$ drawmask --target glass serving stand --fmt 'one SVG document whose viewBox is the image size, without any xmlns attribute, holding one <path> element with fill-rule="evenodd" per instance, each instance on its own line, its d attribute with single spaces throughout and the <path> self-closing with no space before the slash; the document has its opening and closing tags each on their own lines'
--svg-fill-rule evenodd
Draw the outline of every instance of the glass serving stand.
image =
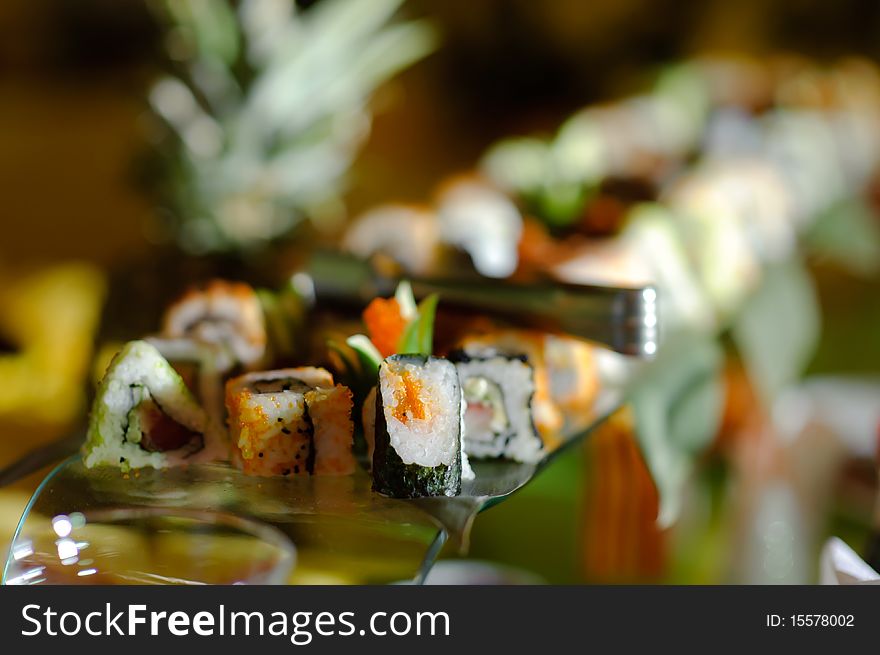
<svg viewBox="0 0 880 655">
<path fill-rule="evenodd" d="M 226 463 L 167 470 L 142 469 L 125 474 L 113 468 L 86 469 L 77 455 L 59 464 L 39 486 L 23 512 L 5 563 L 2 584 L 214 584 L 256 583 L 297 584 L 364 584 L 421 583 L 447 540 L 466 550 L 468 531 L 478 513 L 510 496 L 540 473 L 555 455 L 585 438 L 620 402 L 619 395 L 610 391 L 600 397 L 590 414 L 567 423 L 559 447 L 538 463 L 526 464 L 500 460 L 474 461 L 475 479 L 465 482 L 460 496 L 404 500 L 387 498 L 372 491 L 369 474 L 361 469 L 349 477 L 264 478 L 247 476 Z"/>
</svg>

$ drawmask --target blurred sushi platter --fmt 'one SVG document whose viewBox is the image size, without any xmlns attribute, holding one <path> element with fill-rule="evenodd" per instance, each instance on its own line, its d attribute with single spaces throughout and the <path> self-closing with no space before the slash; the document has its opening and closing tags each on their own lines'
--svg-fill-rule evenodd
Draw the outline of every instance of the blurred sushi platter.
<svg viewBox="0 0 880 655">
<path fill-rule="evenodd" d="M 877 195 L 880 184 L 880 70 L 856 58 L 822 66 L 795 56 L 763 59 L 697 58 L 663 69 L 647 92 L 579 110 L 550 137 L 516 137 L 493 145 L 473 169 L 442 182 L 429 203 L 380 205 L 356 217 L 336 234 L 272 242 L 272 284 L 213 278 L 181 283 L 178 297 L 156 318 L 159 329 L 102 341 L 96 355 L 94 387 L 81 449 L 52 472 L 29 504 L 7 558 L 4 583 L 185 582 L 422 582 L 446 541 L 464 549 L 476 515 L 539 477 L 556 456 L 600 429 L 615 429 L 630 447 L 601 466 L 620 466 L 647 524 L 672 525 L 681 514 L 682 494 L 700 457 L 716 440 L 732 390 L 723 383 L 733 351 L 758 402 L 770 407 L 801 377 L 818 338 L 819 318 L 807 257 L 835 258 L 858 271 L 871 267 L 878 246 Z M 66 339 L 25 326 L 5 326 L 33 336 L 21 352 L 0 353 L 1 412 L 26 412 L 48 392 L 27 395 L 30 381 L 43 378 L 41 364 L 51 360 L 59 384 L 85 383 L 97 311 L 71 311 Z M 26 308 L 2 314 L 24 321 L 39 313 L 40 299 L 56 292 L 51 279 L 35 281 L 25 300 L 11 293 L 4 304 Z M 319 275 L 301 263 L 328 246 L 336 259 Z M 71 273 L 98 306 L 103 284 L 80 270 Z M 216 566 L 182 566 L 180 552 L 200 548 Z M 231 546 L 241 571 L 220 556 L 214 539 Z M 369 272 L 344 280 L 345 259 Z"/>
<path fill-rule="evenodd" d="M 306 563 L 319 549 L 324 558 L 349 550 L 357 534 L 374 532 L 400 550 L 418 535 L 416 557 L 397 555 L 396 579 L 421 579 L 448 536 L 463 544 L 475 513 L 526 484 L 553 450 L 587 432 L 596 420 L 597 385 L 590 346 L 574 338 L 531 331 L 492 330 L 469 333 L 447 357 L 436 357 L 433 340 L 437 295 L 416 303 L 408 282 L 401 282 L 392 298 L 375 298 L 363 312 L 367 334 L 351 335 L 343 344 L 330 340 L 325 354 L 346 384 L 337 384 L 326 367 L 300 366 L 265 369 L 267 362 L 285 358 L 267 330 L 272 304 L 246 284 L 217 281 L 189 291 L 166 311 L 160 335 L 127 343 L 114 355 L 95 392 L 83 452 L 54 471 L 36 496 L 15 541 L 7 575 L 13 581 L 60 582 L 54 556 L 35 544 L 56 544 L 58 517 L 85 516 L 84 528 L 94 528 L 91 517 L 132 507 L 236 514 L 269 522 L 292 537 Z M 330 529 L 343 530 L 345 547 L 306 547 Z M 96 571 L 90 581 L 106 581 L 110 572 L 86 556 L 79 570 Z M 61 567 L 79 564 L 78 551 L 61 558 Z M 408 509 L 383 498 L 418 499 Z M 533 365 L 553 353 L 554 364 Z M 470 456 L 487 462 L 470 466 Z M 285 316 L 274 316 L 283 327 Z"/>
</svg>

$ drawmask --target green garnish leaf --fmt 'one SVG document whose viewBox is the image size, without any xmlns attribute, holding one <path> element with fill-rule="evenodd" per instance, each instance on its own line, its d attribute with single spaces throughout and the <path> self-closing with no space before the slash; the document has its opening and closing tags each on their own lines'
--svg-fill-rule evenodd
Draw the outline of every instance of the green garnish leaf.
<svg viewBox="0 0 880 655">
<path fill-rule="evenodd" d="M 346 342 L 355 352 L 358 357 L 363 375 L 368 377 L 373 380 L 377 379 L 379 368 L 383 359 L 381 355 L 372 342 L 368 337 L 362 334 L 358 334 L 348 338 Z"/>
<path fill-rule="evenodd" d="M 418 307 L 418 326 L 419 353 L 426 355 L 433 355 L 433 339 L 436 310 L 440 297 L 436 294 L 431 294 L 422 301 Z"/>
<path fill-rule="evenodd" d="M 356 376 L 359 370 L 358 362 L 350 356 L 348 350 L 335 341 L 327 340 L 327 348 L 338 355 L 342 362 L 344 372 L 350 377 Z"/>
<path fill-rule="evenodd" d="M 428 356 L 433 353 L 433 337 L 436 309 L 439 298 L 437 294 L 431 294 L 418 305 L 417 317 L 409 323 L 401 339 L 398 349 L 399 354 L 418 354 Z"/>
<path fill-rule="evenodd" d="M 269 344 L 274 355 L 288 355 L 294 352 L 293 331 L 286 320 L 283 309 L 280 304 L 276 293 L 267 289 L 255 289 L 256 293 L 262 308 Z"/>
</svg>

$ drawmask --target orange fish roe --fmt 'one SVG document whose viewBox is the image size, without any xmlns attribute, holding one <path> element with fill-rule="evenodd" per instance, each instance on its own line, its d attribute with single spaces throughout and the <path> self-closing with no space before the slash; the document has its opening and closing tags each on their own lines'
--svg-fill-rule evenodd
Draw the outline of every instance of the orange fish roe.
<svg viewBox="0 0 880 655">
<path fill-rule="evenodd" d="M 402 316 L 399 304 L 396 299 L 375 298 L 364 311 L 362 316 L 371 340 L 383 357 L 387 357 L 396 354 L 398 345 L 407 325 L 406 319 Z"/>
<path fill-rule="evenodd" d="M 425 407 L 420 396 L 422 389 L 422 381 L 413 379 L 408 373 L 403 373 L 401 377 L 403 388 L 396 389 L 394 393 L 396 404 L 393 410 L 393 414 L 396 419 L 405 424 L 409 418 L 420 420 L 424 420 L 426 417 Z"/>
</svg>

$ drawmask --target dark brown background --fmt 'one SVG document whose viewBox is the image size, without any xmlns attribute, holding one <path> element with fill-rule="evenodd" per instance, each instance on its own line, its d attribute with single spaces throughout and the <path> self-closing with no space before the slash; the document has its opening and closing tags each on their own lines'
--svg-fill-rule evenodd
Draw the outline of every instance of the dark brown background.
<svg viewBox="0 0 880 655">
<path fill-rule="evenodd" d="M 567 113 L 591 101 L 633 88 L 658 64 L 704 50 L 760 52 L 789 48 L 824 58 L 847 52 L 880 55 L 880 4 L 872 0 L 705 1 L 691 0 L 478 0 L 411 0 L 404 10 L 411 15 L 429 15 L 445 35 L 442 49 L 385 88 L 375 101 L 379 114 L 370 140 L 355 169 L 350 204 L 354 210 L 391 198 L 424 200 L 440 177 L 471 165 L 489 143 L 506 134 L 554 128 Z M 82 257 L 102 263 L 118 262 L 145 247 L 144 226 L 150 214 L 150 206 L 135 184 L 135 157 L 143 151 L 143 97 L 159 63 L 158 31 L 141 0 L 4 0 L 0 5 L 0 242 L 0 265 Z"/>
</svg>

